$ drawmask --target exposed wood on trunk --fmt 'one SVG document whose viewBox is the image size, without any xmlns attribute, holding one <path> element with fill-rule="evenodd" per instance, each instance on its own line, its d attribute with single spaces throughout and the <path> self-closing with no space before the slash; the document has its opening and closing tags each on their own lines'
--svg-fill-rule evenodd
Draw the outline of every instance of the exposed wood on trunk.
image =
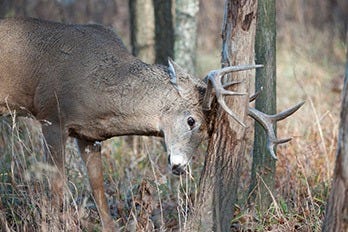
<svg viewBox="0 0 348 232">
<path fill-rule="evenodd" d="M 208 153 L 205 161 L 205 165 L 201 176 L 198 194 L 195 204 L 194 212 L 191 216 L 187 226 L 187 231 L 230 231 L 230 222 L 233 216 L 234 210 L 234 203 L 236 203 L 239 178 L 240 163 L 243 158 L 245 149 L 245 129 L 227 114 L 222 108 L 215 105 L 217 109 L 216 114 L 213 118 L 211 137 L 208 147 Z M 241 64 L 252 64 L 254 61 L 254 42 L 256 17 L 257 1 L 240 1 L 226 0 L 225 6 L 224 18 L 222 28 L 222 67 Z M 248 109 L 248 95 L 242 96 L 227 97 L 226 101 L 228 105 L 241 119 L 246 120 Z M 254 71 L 244 71 L 233 74 L 233 76 L 225 79 L 244 81 L 232 89 L 235 91 L 249 93 L 249 81 L 252 77 Z"/>
</svg>

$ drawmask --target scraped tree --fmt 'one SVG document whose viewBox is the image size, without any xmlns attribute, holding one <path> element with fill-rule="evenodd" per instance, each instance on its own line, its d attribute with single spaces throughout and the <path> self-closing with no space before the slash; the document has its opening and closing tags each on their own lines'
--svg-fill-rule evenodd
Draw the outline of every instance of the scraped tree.
<svg viewBox="0 0 348 232">
<path fill-rule="evenodd" d="M 192 75 L 195 75 L 196 57 L 197 28 L 197 15 L 199 7 L 199 0 L 175 0 L 175 30 L 174 53 L 174 57 L 177 63 Z"/>
<path fill-rule="evenodd" d="M 269 0 L 267 1 L 261 1 L 258 3 L 257 20 L 255 42 L 255 61 L 264 65 L 264 68 L 256 70 L 255 90 L 260 91 L 260 95 L 256 98 L 255 107 L 257 109 L 268 114 L 276 114 L 276 17 L 275 0 Z M 269 153 L 267 145 L 267 135 L 263 128 L 259 123 L 255 123 L 254 143 L 251 182 L 249 190 L 251 197 L 250 202 L 255 201 L 257 207 L 262 211 L 268 208 L 271 202 L 270 192 L 273 192 L 274 186 L 275 166 L 275 160 Z"/>
<path fill-rule="evenodd" d="M 198 195 L 195 201 L 194 211 L 189 219 L 186 229 L 188 231 L 230 231 L 230 224 L 234 211 L 234 202 L 236 204 L 238 184 L 239 183 L 241 159 L 243 159 L 245 148 L 245 127 L 242 126 L 215 103 L 212 108 L 216 108 L 216 114 L 212 115 L 211 136 L 208 147 L 208 153 L 206 158 L 199 185 Z M 230 0 L 225 1 L 223 24 L 222 27 L 222 67 L 233 65 L 250 64 L 254 63 L 254 43 L 256 19 L 257 1 L 251 0 L 246 1 Z M 238 116 L 244 122 L 248 114 L 248 110 L 249 94 L 241 96 L 227 97 L 225 99 L 227 104 Z M 236 73 L 232 76 L 228 77 L 225 81 L 241 81 L 241 83 L 233 86 L 230 90 L 246 93 L 249 93 L 249 81 L 253 75 L 254 71 L 244 71 Z"/>
<path fill-rule="evenodd" d="M 348 49 L 347 51 L 346 72 L 344 88 L 342 94 L 341 117 L 338 142 L 336 161 L 334 174 L 331 191 L 326 210 L 326 214 L 323 226 L 323 232 L 335 232 L 348 231 Z M 348 43 L 348 37 L 347 39 L 347 45 Z"/>
</svg>

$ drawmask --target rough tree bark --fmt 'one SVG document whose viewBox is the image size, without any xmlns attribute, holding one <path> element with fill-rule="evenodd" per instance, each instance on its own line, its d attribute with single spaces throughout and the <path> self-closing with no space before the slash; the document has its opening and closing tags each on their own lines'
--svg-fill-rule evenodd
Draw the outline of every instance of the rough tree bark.
<svg viewBox="0 0 348 232">
<path fill-rule="evenodd" d="M 155 42 L 156 40 L 155 46 L 156 56 L 155 63 L 167 65 L 168 63 L 168 57 L 173 57 L 174 51 L 173 53 L 174 45 L 174 32 L 172 12 L 172 0 L 167 1 L 159 0 L 153 0 L 155 17 Z"/>
<path fill-rule="evenodd" d="M 323 225 L 323 232 L 335 232 L 348 231 L 348 49 L 347 51 L 346 74 L 344 88 L 342 94 L 341 119 L 339 133 L 337 154 L 334 174 L 330 196 L 328 202 L 326 209 L 326 214 Z"/>
<path fill-rule="evenodd" d="M 211 136 L 208 147 L 208 153 L 205 162 L 200 181 L 198 195 L 195 201 L 195 205 L 186 227 L 186 231 L 230 231 L 231 221 L 234 211 L 234 203 L 236 203 L 238 186 L 240 173 L 240 164 L 245 152 L 245 129 L 220 108 L 214 104 L 217 110 L 212 119 Z M 240 0 L 225 0 L 224 17 L 222 28 L 222 66 L 246 64 L 252 64 L 254 61 L 254 42 L 257 4 L 257 0 L 238 1 Z M 226 101 L 230 108 L 244 121 L 247 116 L 249 99 L 248 94 L 244 96 L 227 97 Z M 233 91 L 244 92 L 249 93 L 249 80 L 252 78 L 254 71 L 246 71 L 235 73 L 228 81 L 235 80 L 243 81 L 240 84 L 233 87 Z"/>
<path fill-rule="evenodd" d="M 256 27 L 255 46 L 255 57 L 256 63 L 263 64 L 264 68 L 256 70 L 255 90 L 263 89 L 256 100 L 255 108 L 260 111 L 269 114 L 276 114 L 276 17 L 275 0 L 269 0 L 267 1 L 260 1 L 258 4 L 257 23 Z M 256 123 L 255 124 L 253 158 L 251 174 L 251 182 L 249 190 L 251 194 L 250 202 L 256 201 L 256 206 L 262 211 L 266 210 L 269 206 L 271 202 L 270 189 L 273 193 L 274 185 L 274 179 L 276 166 L 276 162 L 271 156 L 267 148 L 267 136 L 265 131 L 260 124 Z"/>
<path fill-rule="evenodd" d="M 190 74 L 195 75 L 196 58 L 195 60 L 196 54 L 197 30 L 197 15 L 199 8 L 199 0 L 175 0 L 175 32 L 174 53 L 174 57 L 177 63 L 182 67 L 186 69 Z"/>
</svg>

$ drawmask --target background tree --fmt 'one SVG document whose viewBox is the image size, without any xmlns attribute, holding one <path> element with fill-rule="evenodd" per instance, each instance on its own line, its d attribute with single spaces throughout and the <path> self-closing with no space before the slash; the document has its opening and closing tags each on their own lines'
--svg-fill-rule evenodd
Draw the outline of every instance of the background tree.
<svg viewBox="0 0 348 232">
<path fill-rule="evenodd" d="M 154 15 L 153 0 L 129 0 L 130 22 L 130 29 L 131 37 L 130 35 L 132 50 L 132 54 L 140 58 L 145 62 L 150 63 L 154 63 L 155 58 L 155 54 L 154 43 L 155 45 L 154 36 Z"/>
<path fill-rule="evenodd" d="M 174 53 L 174 57 L 176 61 L 180 66 L 185 68 L 191 75 L 195 74 L 196 58 L 197 32 L 197 15 L 199 8 L 199 0 L 175 0 L 175 32 Z"/>
<path fill-rule="evenodd" d="M 18 15 L 25 15 L 25 8 L 21 7 L 23 4 L 25 0 L 0 0 L 0 18 L 8 17 L 12 17 Z"/>
<path fill-rule="evenodd" d="M 323 232 L 333 232 L 348 231 L 348 48 L 347 50 L 347 55 L 346 68 L 344 90 L 343 88 L 342 94 L 341 117 L 338 142 L 335 168 L 331 191 L 326 210 L 326 214 L 323 225 Z M 347 39 L 347 46 L 348 44 L 348 37 Z"/>
<path fill-rule="evenodd" d="M 255 42 L 255 57 L 256 63 L 263 64 L 264 68 L 256 70 L 255 90 L 257 91 L 263 88 L 256 100 L 255 107 L 258 110 L 268 114 L 276 114 L 276 11 L 275 0 L 269 0 L 267 1 L 260 1 L 258 5 Z M 274 188 L 274 180 L 276 165 L 275 159 L 272 158 L 267 149 L 267 136 L 264 130 L 260 124 L 255 123 L 254 143 L 251 182 L 249 190 L 253 199 L 251 201 L 256 200 L 256 204 L 260 209 L 262 211 L 268 208 L 271 202 L 270 191 L 273 192 Z"/>
<path fill-rule="evenodd" d="M 195 201 L 194 210 L 189 220 L 187 227 L 187 231 L 230 231 L 231 222 L 237 197 L 237 191 L 239 182 L 241 161 L 243 158 L 245 150 L 245 129 L 232 118 L 220 107 L 215 104 L 216 114 L 213 115 L 211 129 L 211 138 L 209 142 L 207 154 L 199 185 L 198 195 Z M 248 1 L 226 0 L 225 2 L 223 23 L 222 28 L 222 67 L 241 64 L 252 64 L 254 61 L 254 42 L 256 18 L 257 1 Z M 243 96 L 226 98 L 227 105 L 244 121 L 247 117 L 249 97 L 247 95 Z M 253 71 L 234 73 L 233 77 L 229 77 L 227 81 L 243 81 L 232 89 L 234 91 L 249 93 L 249 81 L 253 75 Z"/>
<path fill-rule="evenodd" d="M 155 16 L 155 38 L 156 42 L 155 46 L 156 56 L 155 63 L 163 64 L 168 65 L 168 57 L 173 57 L 174 51 L 173 53 L 174 45 L 174 31 L 173 22 L 172 5 L 172 1 L 153 0 Z"/>
</svg>

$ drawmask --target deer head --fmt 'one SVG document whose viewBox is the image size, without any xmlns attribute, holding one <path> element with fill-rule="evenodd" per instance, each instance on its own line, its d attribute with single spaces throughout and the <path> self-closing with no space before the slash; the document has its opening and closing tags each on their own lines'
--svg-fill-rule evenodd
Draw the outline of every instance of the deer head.
<svg viewBox="0 0 348 232">
<path fill-rule="evenodd" d="M 163 131 L 167 148 L 168 158 L 169 165 L 173 173 L 179 175 L 185 172 L 186 167 L 202 140 L 207 137 L 208 120 L 208 116 L 211 106 L 212 98 L 215 96 L 220 106 L 234 119 L 242 126 L 246 127 L 244 123 L 226 104 L 224 98 L 227 95 L 238 96 L 247 94 L 230 91 L 225 88 L 231 85 L 238 84 L 240 82 L 234 82 L 223 84 L 222 77 L 226 74 L 234 72 L 253 69 L 262 67 L 262 65 L 250 65 L 232 66 L 217 70 L 212 71 L 202 80 L 196 79 L 187 74 L 175 63 L 169 58 L 168 71 L 171 83 L 176 90 L 183 104 L 177 104 L 185 107 L 185 110 L 180 110 L 175 113 L 171 112 L 171 117 L 167 118 L 166 124 L 170 122 L 172 126 L 166 127 Z M 266 131 L 268 136 L 268 148 L 272 157 L 276 159 L 274 149 L 277 144 L 284 143 L 291 139 L 278 139 L 275 135 L 274 123 L 289 116 L 298 110 L 304 104 L 303 102 L 285 111 L 275 115 L 267 115 L 253 108 L 249 108 L 248 114 L 259 123 L 261 124 Z M 256 95 L 249 99 L 253 100 L 258 96 Z"/>
<path fill-rule="evenodd" d="M 164 136 L 168 157 L 168 162 L 173 174 L 179 175 L 185 172 L 185 168 L 201 143 L 203 139 L 207 138 L 207 117 L 201 106 L 205 91 L 206 86 L 203 81 L 193 78 L 188 74 L 178 65 L 170 59 L 168 61 L 168 72 L 170 79 L 170 84 L 174 87 L 176 94 L 175 104 L 170 105 L 167 114 L 166 112 L 162 120 L 162 125 L 166 125 L 161 130 Z"/>
</svg>

